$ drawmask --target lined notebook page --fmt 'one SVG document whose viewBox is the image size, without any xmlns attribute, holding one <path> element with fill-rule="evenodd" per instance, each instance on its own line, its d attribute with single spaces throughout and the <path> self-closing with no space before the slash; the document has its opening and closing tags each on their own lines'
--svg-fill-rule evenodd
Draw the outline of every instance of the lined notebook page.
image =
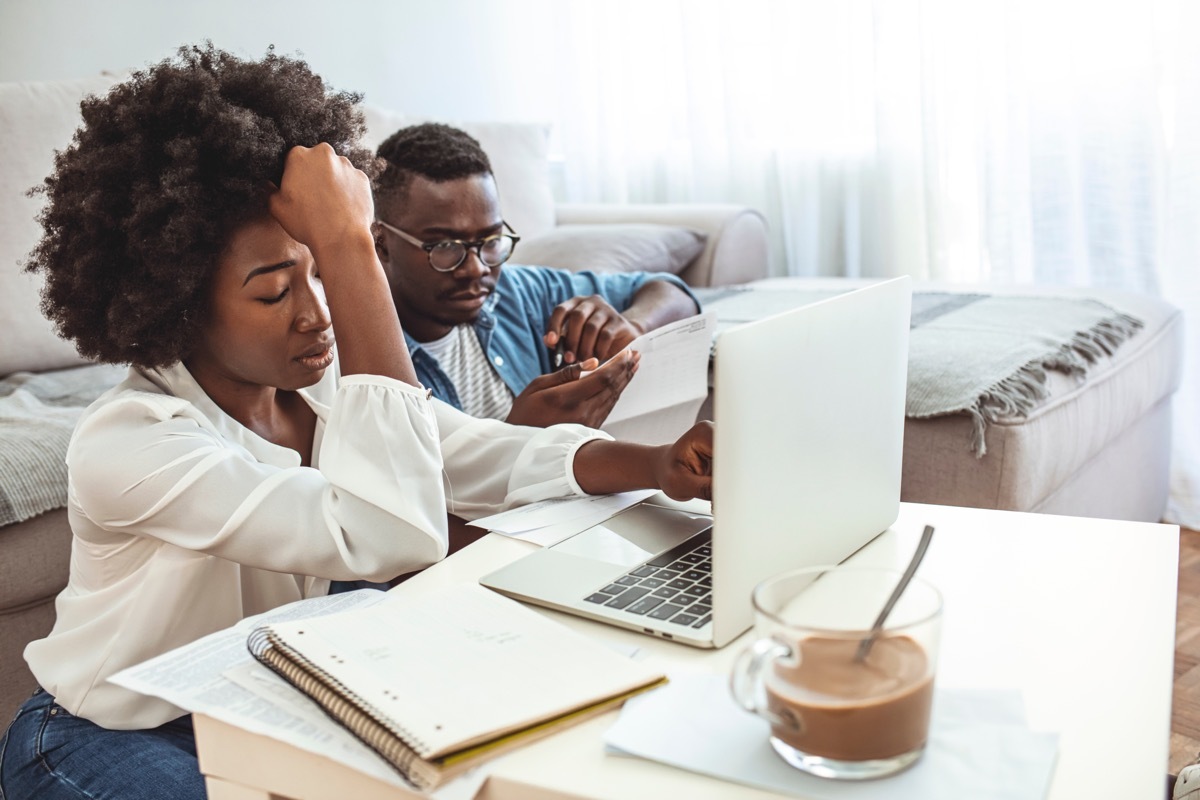
<svg viewBox="0 0 1200 800">
<path fill-rule="evenodd" d="M 408 744 L 424 758 L 437 757 L 659 680 L 662 673 L 626 658 L 512 600 L 473 584 L 449 587 L 420 596 L 393 595 L 370 607 L 314 619 L 271 625 L 269 630 L 403 731 Z"/>
</svg>

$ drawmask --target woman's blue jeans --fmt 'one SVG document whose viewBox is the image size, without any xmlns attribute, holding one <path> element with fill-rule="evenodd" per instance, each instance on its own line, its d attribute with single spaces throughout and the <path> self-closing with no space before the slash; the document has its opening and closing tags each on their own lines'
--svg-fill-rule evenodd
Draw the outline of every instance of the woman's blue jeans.
<svg viewBox="0 0 1200 800">
<path fill-rule="evenodd" d="M 0 742 L 0 800 L 47 800 L 93 798 L 108 800 L 205 800 L 205 783 L 198 767 L 191 716 L 185 716 L 150 730 L 110 730 L 68 713 L 40 688 L 19 710 Z"/>
</svg>

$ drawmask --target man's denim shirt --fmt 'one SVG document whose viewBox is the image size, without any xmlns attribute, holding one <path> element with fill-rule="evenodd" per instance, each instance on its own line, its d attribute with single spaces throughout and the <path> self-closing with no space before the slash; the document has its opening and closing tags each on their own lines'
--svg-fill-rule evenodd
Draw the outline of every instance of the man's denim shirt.
<svg viewBox="0 0 1200 800">
<path fill-rule="evenodd" d="M 666 280 L 680 287 L 695 301 L 695 297 L 683 281 L 672 274 L 641 272 L 619 273 L 574 272 L 558 269 L 518 265 L 504 265 L 494 290 L 485 302 L 474 324 L 483 352 L 507 386 L 517 395 L 535 378 L 552 371 L 551 354 L 542 341 L 548 319 L 555 306 L 575 296 L 599 295 L 617 310 L 622 312 L 628 308 L 638 290 L 649 280 Z M 406 332 L 405 336 L 418 379 L 440 399 L 460 409 L 462 405 L 453 384 L 432 356 Z"/>
</svg>

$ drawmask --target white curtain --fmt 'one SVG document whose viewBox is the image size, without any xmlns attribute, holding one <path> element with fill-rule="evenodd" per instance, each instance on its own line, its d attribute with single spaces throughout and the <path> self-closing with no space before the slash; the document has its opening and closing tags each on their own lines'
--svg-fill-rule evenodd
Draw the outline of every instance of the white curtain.
<svg viewBox="0 0 1200 800">
<path fill-rule="evenodd" d="M 657 202 L 709 201 L 746 203 L 767 214 L 772 237 L 772 270 L 779 275 L 912 276 L 946 281 L 1091 285 L 1160 294 L 1184 310 L 1188 341 L 1185 382 L 1175 397 L 1175 452 L 1170 520 L 1200 527 L 1200 285 L 1200 51 L 1194 43 L 1200 9 L 1186 0 L 843 0 L 831 1 L 574 0 L 550 5 L 559 31 L 547 59 L 562 85 L 556 143 L 564 156 L 563 198 L 572 201 Z"/>
</svg>

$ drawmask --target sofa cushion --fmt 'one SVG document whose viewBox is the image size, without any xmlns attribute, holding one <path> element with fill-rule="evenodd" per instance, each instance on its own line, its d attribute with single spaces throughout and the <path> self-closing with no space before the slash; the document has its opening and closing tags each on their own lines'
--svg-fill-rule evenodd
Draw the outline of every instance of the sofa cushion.
<svg viewBox="0 0 1200 800">
<path fill-rule="evenodd" d="M 23 658 L 24 646 L 29 642 L 46 636 L 51 630 L 55 620 L 55 605 L 51 597 L 34 605 L 10 612 L 0 612 L 0 629 L 3 633 L 4 643 L 0 648 L 0 719 L 11 720 L 17 709 L 30 695 L 37 684 Z M 66 553 L 70 548 L 65 544 L 62 549 Z"/>
<path fill-rule="evenodd" d="M 113 77 L 99 76 L 79 81 L 0 83 L 0 139 L 5 145 L 5 166 L 0 172 L 0 318 L 5 321 L 4 347 L 0 347 L 0 376 L 19 370 L 43 370 L 83 363 L 71 343 L 59 338 L 48 320 L 40 313 L 40 278 L 23 272 L 21 265 L 40 239 L 41 229 L 36 219 L 43 202 L 41 197 L 27 197 L 28 190 L 40 184 L 53 168 L 54 153 L 69 145 L 81 119 L 79 104 L 86 95 L 104 93 L 117 79 Z"/>
<path fill-rule="evenodd" d="M 461 129 L 477 139 L 491 162 L 496 180 L 503 215 L 512 228 L 522 237 L 532 237 L 551 230 L 555 224 L 555 210 L 548 166 L 548 149 L 549 127 L 543 124 L 439 120 L 391 112 L 365 103 L 363 109 L 367 127 L 364 145 L 374 150 L 390 135 L 401 128 L 429 121 L 443 122 Z"/>
<path fill-rule="evenodd" d="M 0 547 L 5 556 L 0 561 L 0 615 L 53 597 L 65 587 L 68 577 L 72 535 L 65 508 L 60 508 L 19 523 L 0 527 Z"/>
<path fill-rule="evenodd" d="M 49 634 L 55 619 L 54 597 L 66 586 L 68 579 L 72 536 L 65 509 L 57 509 L 17 524 L 0 527 L 0 618 L 0 719 L 9 720 L 17 706 L 26 699 L 35 686 L 35 681 L 23 659 L 25 644 Z"/>
<path fill-rule="evenodd" d="M 611 224 L 607 225 L 562 225 L 547 233 L 520 241 L 514 255 L 514 260 L 527 264 L 576 270 L 583 269 L 605 272 L 615 272 L 640 270 L 678 274 L 702 252 L 706 239 L 704 234 L 689 228 L 651 224 Z"/>
</svg>

